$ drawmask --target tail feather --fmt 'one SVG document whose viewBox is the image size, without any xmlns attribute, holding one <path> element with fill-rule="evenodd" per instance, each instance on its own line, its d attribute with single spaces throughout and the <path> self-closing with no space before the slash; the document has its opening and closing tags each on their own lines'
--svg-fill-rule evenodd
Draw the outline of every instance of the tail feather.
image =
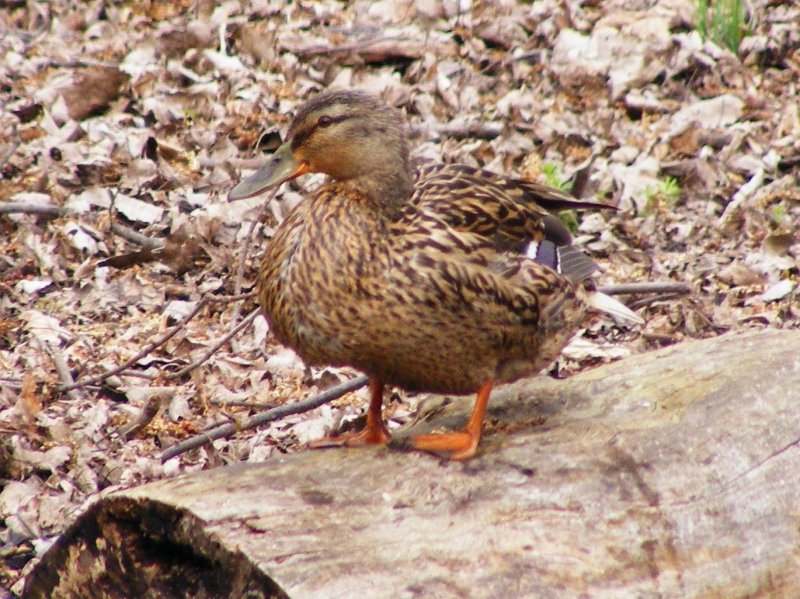
<svg viewBox="0 0 800 599">
<path fill-rule="evenodd" d="M 579 249 L 571 245 L 558 247 L 558 259 L 559 267 L 558 271 L 572 281 L 576 283 L 587 280 L 599 268 L 595 262 Z"/>
<path fill-rule="evenodd" d="M 598 270 L 598 266 L 582 251 L 571 245 L 558 245 L 550 240 L 546 239 L 539 242 L 530 242 L 526 251 L 527 257 L 554 270 L 563 275 L 575 283 L 579 283 L 589 278 L 594 272 Z"/>
<path fill-rule="evenodd" d="M 529 258 L 558 272 L 574 283 L 583 286 L 587 293 L 587 303 L 593 310 L 608 314 L 619 322 L 631 324 L 644 324 L 644 320 L 622 303 L 608 295 L 595 290 L 590 276 L 600 268 L 589 257 L 576 247 L 568 244 L 562 245 L 551 239 L 544 239 L 538 242 L 532 241 L 526 246 L 525 255 Z"/>
<path fill-rule="evenodd" d="M 608 314 L 618 321 L 636 324 L 644 324 L 644 320 L 622 303 L 608 295 L 597 291 L 591 291 L 588 296 L 588 303 L 590 307 L 597 311 Z"/>
</svg>

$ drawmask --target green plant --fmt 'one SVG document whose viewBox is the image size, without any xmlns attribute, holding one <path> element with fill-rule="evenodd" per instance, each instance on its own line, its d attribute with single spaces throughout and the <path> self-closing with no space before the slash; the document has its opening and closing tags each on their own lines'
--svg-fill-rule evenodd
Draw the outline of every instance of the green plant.
<svg viewBox="0 0 800 599">
<path fill-rule="evenodd" d="M 572 182 L 564 179 L 560 166 L 553 163 L 546 163 L 542 165 L 541 171 L 544 177 L 545 184 L 561 191 L 569 192 L 572 188 Z M 577 213 L 574 209 L 565 210 L 559 211 L 558 215 L 573 235 L 577 235 L 579 223 Z"/>
<path fill-rule="evenodd" d="M 704 40 L 709 38 L 719 45 L 728 48 L 731 52 L 736 53 L 743 37 L 748 33 L 749 29 L 745 19 L 745 7 L 744 0 L 697 0 L 697 28 Z"/>
<path fill-rule="evenodd" d="M 653 212 L 657 205 L 664 205 L 669 208 L 673 208 L 681 194 L 681 189 L 679 183 L 675 177 L 667 177 L 659 181 L 655 186 L 650 185 L 646 186 L 644 191 L 646 200 L 644 212 L 647 214 Z"/>
<path fill-rule="evenodd" d="M 551 163 L 546 163 L 542 165 L 542 173 L 544 176 L 546 185 L 562 191 L 570 191 L 572 187 L 572 182 L 564 180 L 561 169 L 558 165 Z"/>
<path fill-rule="evenodd" d="M 579 224 L 577 211 L 573 209 L 559 211 L 558 216 L 567 227 L 571 234 L 575 237 L 578 233 Z"/>
<path fill-rule="evenodd" d="M 788 224 L 788 210 L 786 204 L 780 203 L 772 206 L 769 215 L 770 218 L 774 224 L 780 226 Z"/>
<path fill-rule="evenodd" d="M 672 206 L 679 198 L 681 193 L 681 189 L 677 179 L 673 177 L 666 177 L 665 179 L 659 182 L 659 192 Z"/>
</svg>

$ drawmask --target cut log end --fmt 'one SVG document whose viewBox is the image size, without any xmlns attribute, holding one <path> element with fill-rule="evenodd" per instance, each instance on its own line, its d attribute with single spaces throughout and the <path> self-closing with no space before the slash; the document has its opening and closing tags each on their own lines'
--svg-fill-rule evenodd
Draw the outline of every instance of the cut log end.
<svg viewBox="0 0 800 599">
<path fill-rule="evenodd" d="M 251 599 L 288 599 L 288 595 L 272 580 L 242 554 L 206 536 L 202 522 L 193 514 L 171 505 L 150 501 L 140 501 L 119 497 L 97 502 L 56 543 L 48 552 L 29 579 L 23 597 L 33 599 L 129 599 L 133 597 L 189 597 L 201 599 L 240 597 Z"/>
</svg>

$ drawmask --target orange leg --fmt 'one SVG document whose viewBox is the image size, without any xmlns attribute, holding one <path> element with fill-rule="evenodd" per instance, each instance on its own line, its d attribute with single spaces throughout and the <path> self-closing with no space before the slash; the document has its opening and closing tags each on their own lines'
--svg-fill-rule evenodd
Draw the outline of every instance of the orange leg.
<svg viewBox="0 0 800 599">
<path fill-rule="evenodd" d="M 325 437 L 308 445 L 313 448 L 337 447 L 342 446 L 353 447 L 376 444 L 386 445 L 391 437 L 382 420 L 382 405 L 384 384 L 376 379 L 370 379 L 369 385 L 370 395 L 370 404 L 368 409 L 366 426 L 362 431 L 346 433 L 337 436 Z"/>
<path fill-rule="evenodd" d="M 412 437 L 411 443 L 414 448 L 438 454 L 448 454 L 450 459 L 459 460 L 470 458 L 474 455 L 479 444 L 484 416 L 493 385 L 493 380 L 479 388 L 475 407 L 464 429 L 459 432 L 426 434 Z"/>
</svg>

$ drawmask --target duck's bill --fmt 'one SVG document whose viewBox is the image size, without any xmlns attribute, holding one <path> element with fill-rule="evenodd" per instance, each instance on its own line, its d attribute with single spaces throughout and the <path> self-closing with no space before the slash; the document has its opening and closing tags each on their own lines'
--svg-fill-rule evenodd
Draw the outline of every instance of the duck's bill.
<svg viewBox="0 0 800 599">
<path fill-rule="evenodd" d="M 305 173 L 308 172 L 308 163 L 296 159 L 292 153 L 289 142 L 279 147 L 265 165 L 255 173 L 242 181 L 231 190 L 228 195 L 228 201 L 242 200 L 256 195 Z"/>
</svg>

